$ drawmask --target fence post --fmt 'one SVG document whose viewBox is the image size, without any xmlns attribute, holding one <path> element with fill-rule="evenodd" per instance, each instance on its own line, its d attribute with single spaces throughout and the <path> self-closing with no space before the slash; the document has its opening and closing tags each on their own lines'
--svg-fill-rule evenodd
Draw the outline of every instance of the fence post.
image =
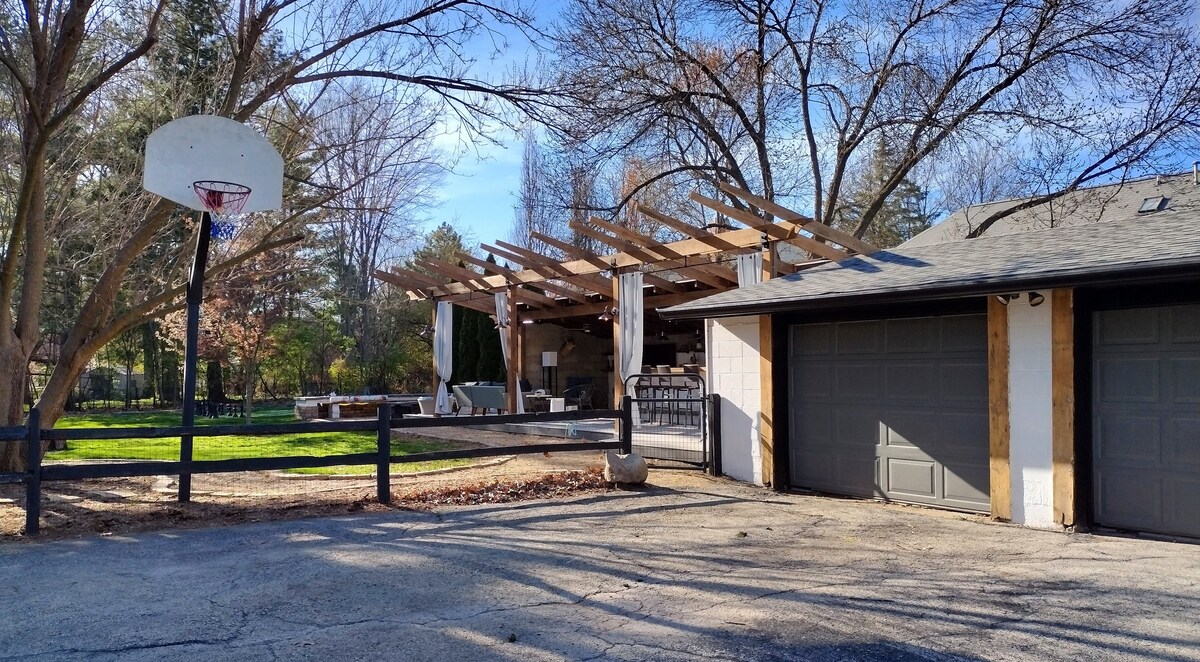
<svg viewBox="0 0 1200 662">
<path fill-rule="evenodd" d="M 379 502 L 385 504 L 391 504 L 390 480 L 391 404 L 384 402 L 378 408 L 377 449 L 377 497 Z"/>
<path fill-rule="evenodd" d="M 621 444 L 620 450 L 622 454 L 628 454 L 632 453 L 632 436 L 633 430 L 632 397 L 629 395 L 623 395 L 621 399 L 621 413 L 619 437 Z"/>
<path fill-rule="evenodd" d="M 707 424 L 709 426 L 708 435 L 710 441 L 709 445 L 712 455 L 709 465 L 709 474 L 715 476 L 722 476 L 721 455 L 721 418 L 720 395 L 713 393 L 707 396 L 708 419 Z"/>
<path fill-rule="evenodd" d="M 41 489 L 41 445 L 40 412 L 37 407 L 33 407 L 30 411 L 26 425 L 27 439 L 27 451 L 26 466 L 28 474 L 26 481 L 26 520 L 25 531 L 26 535 L 34 535 L 39 532 L 40 524 Z"/>
</svg>

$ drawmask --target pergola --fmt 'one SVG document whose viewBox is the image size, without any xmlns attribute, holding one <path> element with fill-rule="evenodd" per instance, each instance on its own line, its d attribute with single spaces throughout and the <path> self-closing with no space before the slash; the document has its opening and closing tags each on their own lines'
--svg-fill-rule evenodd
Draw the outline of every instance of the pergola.
<svg viewBox="0 0 1200 662">
<path fill-rule="evenodd" d="M 714 233 L 639 203 L 637 211 L 683 235 L 680 241 L 664 243 L 602 219 L 591 218 L 589 223 L 571 222 L 571 229 L 614 250 L 609 254 L 599 255 L 541 233 L 533 232 L 532 237 L 561 251 L 567 260 L 559 261 L 505 241 L 481 244 L 482 249 L 521 269 L 517 270 L 488 262 L 462 252 L 454 258 L 484 270 L 480 273 L 442 260 L 417 260 L 414 264 L 425 272 L 398 267 L 374 273 L 378 279 L 405 289 L 410 300 L 448 302 L 497 316 L 495 293 L 507 293 L 507 395 L 509 412 L 516 411 L 518 369 L 523 355 L 523 322 L 560 320 L 597 315 L 616 309 L 619 302 L 618 273 L 641 270 L 647 292 L 643 300 L 644 309 L 650 310 L 683 303 L 738 286 L 737 271 L 730 266 L 728 256 L 762 251 L 762 280 L 828 261 L 841 261 L 855 254 L 871 254 L 878 249 L 867 242 L 742 189 L 726 184 L 717 184 L 724 193 L 746 206 L 739 208 L 695 192 L 689 199 L 720 215 L 747 227 Z M 799 263 L 789 263 L 779 258 L 779 244 L 795 246 L 810 258 Z M 619 355 L 620 319 L 613 319 L 614 352 Z M 623 383 L 616 379 L 616 398 L 623 394 Z M 664 271 L 677 275 L 673 278 L 664 277 Z"/>
</svg>

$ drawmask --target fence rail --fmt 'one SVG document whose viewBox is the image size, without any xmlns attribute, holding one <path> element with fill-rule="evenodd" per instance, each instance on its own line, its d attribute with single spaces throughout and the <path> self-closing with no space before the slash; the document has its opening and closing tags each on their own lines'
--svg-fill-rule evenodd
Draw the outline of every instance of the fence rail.
<svg viewBox="0 0 1200 662">
<path fill-rule="evenodd" d="M 162 475 L 180 475 L 179 501 L 188 501 L 190 495 L 190 476 L 195 474 L 294 469 L 350 465 L 376 465 L 377 500 L 390 504 L 390 467 L 391 463 L 476 458 L 538 453 L 615 449 L 629 454 L 632 446 L 632 419 L 630 398 L 624 397 L 620 409 L 504 415 L 488 417 L 488 423 L 526 423 L 610 419 L 618 422 L 618 438 L 613 440 L 589 441 L 437 451 L 405 455 L 391 455 L 391 431 L 397 429 L 418 429 L 432 427 L 467 427 L 479 425 L 479 419 L 454 417 L 442 418 L 391 418 L 391 407 L 379 407 L 377 421 L 350 421 L 279 424 L 106 428 L 102 429 L 41 429 L 39 410 L 31 410 L 26 426 L 0 428 L 0 441 L 26 442 L 27 471 L 19 473 L 0 473 L 0 483 L 25 483 L 26 535 L 37 534 L 40 526 L 41 485 L 42 481 L 56 481 Z M 319 456 L 260 457 L 217 460 L 193 460 L 189 444 L 182 444 L 178 461 L 115 461 L 42 465 L 42 441 L 100 440 L 189 437 L 256 436 L 358 431 L 378 433 L 374 452 Z"/>
</svg>

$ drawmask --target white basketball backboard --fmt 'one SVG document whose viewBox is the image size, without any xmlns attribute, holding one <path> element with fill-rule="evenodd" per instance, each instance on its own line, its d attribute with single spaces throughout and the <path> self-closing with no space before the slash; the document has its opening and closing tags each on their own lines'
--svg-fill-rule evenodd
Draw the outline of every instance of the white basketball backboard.
<svg viewBox="0 0 1200 662">
<path fill-rule="evenodd" d="M 192 186 L 195 181 L 216 180 L 248 186 L 252 192 L 242 213 L 279 209 L 282 205 L 283 159 L 270 143 L 252 127 L 224 117 L 208 115 L 196 115 L 176 119 L 158 128 L 148 137 L 145 155 L 143 189 L 193 209 L 204 211 L 204 207 Z"/>
</svg>

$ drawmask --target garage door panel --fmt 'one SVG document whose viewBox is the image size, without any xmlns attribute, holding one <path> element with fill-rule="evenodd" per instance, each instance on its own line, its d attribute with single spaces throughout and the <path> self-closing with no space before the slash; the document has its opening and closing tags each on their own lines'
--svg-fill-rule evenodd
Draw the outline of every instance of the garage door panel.
<svg viewBox="0 0 1200 662">
<path fill-rule="evenodd" d="M 1200 304 L 1097 312 L 1094 317 L 1093 402 L 1093 459 L 1094 519 L 1097 524 L 1167 534 L 1200 537 Z"/>
<path fill-rule="evenodd" d="M 987 320 L 985 315 L 957 315 L 939 318 L 941 329 L 941 351 L 945 352 L 964 353 L 971 355 L 987 352 Z"/>
<path fill-rule="evenodd" d="M 1159 360 L 1155 358 L 1100 359 L 1097 363 L 1097 374 L 1099 381 L 1099 394 L 1102 402 L 1117 402 L 1157 403 L 1160 397 L 1159 380 Z"/>
<path fill-rule="evenodd" d="M 1109 473 L 1101 477 L 1096 486 L 1097 492 L 1097 500 L 1104 515 L 1103 523 L 1117 527 L 1140 528 L 1147 527 L 1152 530 L 1161 527 L 1162 517 L 1161 476 L 1153 470 L 1128 469 L 1122 473 Z"/>
<path fill-rule="evenodd" d="M 835 461 L 833 453 L 827 450 L 805 449 L 792 453 L 791 471 L 792 475 L 806 486 L 831 485 L 835 474 Z"/>
<path fill-rule="evenodd" d="M 1159 339 L 1158 317 L 1152 314 L 1147 316 L 1144 309 L 1131 309 L 1128 310 L 1105 311 L 1103 323 L 1096 326 L 1095 334 L 1097 346 L 1126 345 L 1130 344 L 1137 345 L 1156 344 Z"/>
<path fill-rule="evenodd" d="M 942 480 L 945 500 L 974 504 L 987 508 L 989 503 L 990 469 L 987 463 L 974 463 L 960 461 L 953 464 L 953 470 L 942 466 Z"/>
<path fill-rule="evenodd" d="M 986 446 L 977 446 L 971 440 L 988 439 L 989 431 L 989 419 L 987 413 L 971 412 L 942 412 L 939 422 L 940 431 L 946 441 L 943 445 L 945 451 L 976 458 L 985 462 L 989 454 Z"/>
<path fill-rule="evenodd" d="M 838 356 L 848 356 L 877 354 L 881 350 L 883 331 L 882 324 L 878 321 L 866 321 L 864 322 L 848 322 L 838 323 L 835 330 L 836 346 L 836 352 Z"/>
<path fill-rule="evenodd" d="M 883 414 L 883 423 L 885 430 L 884 444 L 888 446 L 905 446 L 922 448 L 926 453 L 933 454 L 942 445 L 941 434 L 937 412 L 925 409 L 907 411 L 892 409 Z"/>
<path fill-rule="evenodd" d="M 1166 442 L 1164 446 L 1163 460 L 1181 470 L 1192 471 L 1200 473 L 1200 417 L 1177 416 L 1170 419 L 1166 422 L 1165 431 Z M 1200 502 L 1197 502 L 1197 509 L 1200 510 Z"/>
<path fill-rule="evenodd" d="M 987 365 L 984 361 L 974 362 L 964 362 L 946 363 L 940 366 L 940 397 L 948 400 L 966 402 L 987 403 L 988 398 L 987 387 Z"/>
<path fill-rule="evenodd" d="M 833 413 L 827 409 L 815 408 L 805 409 L 803 416 L 799 416 L 791 429 L 796 429 L 807 439 L 811 440 L 811 445 L 815 447 L 833 447 L 838 439 L 834 432 Z"/>
<path fill-rule="evenodd" d="M 924 318 L 894 319 L 884 321 L 885 337 L 885 351 L 889 354 L 927 353 L 937 350 L 938 340 L 940 333 L 936 318 L 926 317 Z"/>
<path fill-rule="evenodd" d="M 887 397 L 889 401 L 902 401 L 906 400 L 923 401 L 936 397 L 940 390 L 940 383 L 937 366 L 926 363 L 917 363 L 909 361 L 898 362 L 885 367 L 887 390 Z"/>
<path fill-rule="evenodd" d="M 1170 321 L 1170 342 L 1174 344 L 1189 344 L 1200 343 L 1200 306 L 1178 306 L 1169 309 Z"/>
<path fill-rule="evenodd" d="M 836 466 L 835 485 L 848 487 L 847 494 L 871 497 L 879 495 L 878 464 L 874 458 L 850 455 L 838 455 Z M 837 491 L 830 485 L 830 491 Z"/>
<path fill-rule="evenodd" d="M 1180 404 L 1200 404 L 1200 357 L 1195 358 L 1183 358 L 1169 359 L 1168 363 L 1172 380 L 1171 401 Z"/>
<path fill-rule="evenodd" d="M 881 416 L 878 407 L 872 406 L 837 406 L 830 404 L 829 408 L 836 421 L 836 441 L 841 446 L 859 449 L 861 451 L 874 453 L 873 448 L 880 443 L 881 426 L 880 421 Z"/>
<path fill-rule="evenodd" d="M 1164 505 L 1163 514 L 1164 529 L 1183 533 L 1200 531 L 1200 473 L 1195 473 L 1189 476 L 1180 476 L 1166 481 L 1163 488 Z"/>
<path fill-rule="evenodd" d="M 791 388 L 792 392 L 802 398 L 811 400 L 831 397 L 833 390 L 833 366 L 819 362 L 815 362 L 806 366 L 805 373 L 792 379 Z"/>
<path fill-rule="evenodd" d="M 835 326 L 836 357 L 815 356 L 811 350 L 791 354 L 791 381 L 797 392 L 804 392 L 804 381 L 819 373 L 813 366 L 833 366 L 835 385 L 828 397 L 794 400 L 790 442 L 792 485 L 858 496 L 880 495 L 896 500 L 988 512 L 987 434 L 986 316 L 931 317 L 839 323 Z M 803 421 L 805 415 L 819 409 L 834 413 L 835 428 L 832 445 L 824 429 L 813 429 Z M 814 337 L 817 333 L 804 327 L 828 328 L 826 324 L 794 326 L 792 338 Z M 946 493 L 946 467 L 955 472 L 952 495 Z M 960 333 L 977 333 L 979 338 L 957 338 Z"/>
<path fill-rule="evenodd" d="M 832 397 L 839 399 L 865 399 L 876 400 L 882 393 L 879 367 L 873 365 L 853 364 L 851 365 L 839 365 L 834 368 L 835 384 Z"/>
<path fill-rule="evenodd" d="M 1124 412 L 1101 415 L 1095 431 L 1096 455 L 1104 461 L 1144 461 L 1157 462 L 1160 457 L 1159 422 L 1158 417 L 1134 416 Z"/>
<path fill-rule="evenodd" d="M 937 495 L 935 476 L 937 468 L 934 462 L 928 461 L 887 458 L 887 492 L 889 496 L 903 495 L 925 499 L 934 499 Z"/>
<path fill-rule="evenodd" d="M 791 356 L 830 356 L 834 355 L 834 324 L 814 324 L 810 325 L 796 326 L 791 329 Z"/>
</svg>

